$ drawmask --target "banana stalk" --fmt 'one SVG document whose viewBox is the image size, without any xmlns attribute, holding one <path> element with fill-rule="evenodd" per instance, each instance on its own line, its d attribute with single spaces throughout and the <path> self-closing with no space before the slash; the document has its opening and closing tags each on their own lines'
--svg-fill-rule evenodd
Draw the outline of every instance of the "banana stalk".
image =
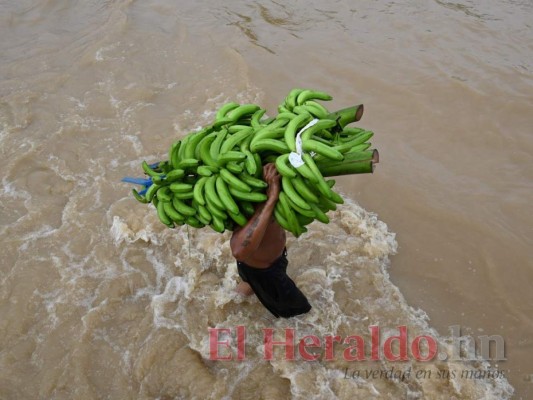
<svg viewBox="0 0 533 400">
<path fill-rule="evenodd" d="M 329 177 L 354 174 L 369 173 L 373 173 L 375 164 L 379 163 L 379 154 L 377 150 L 367 151 L 354 153 L 350 154 L 351 153 L 346 154 L 344 160 L 339 162 L 333 162 L 317 164 L 317 166 L 324 177 Z"/>
<path fill-rule="evenodd" d="M 362 117 L 364 110 L 364 104 L 358 105 L 342 109 L 335 112 L 329 114 L 326 118 L 327 119 L 337 120 L 337 126 L 338 130 L 342 130 L 345 126 L 353 122 L 359 121 Z"/>
</svg>

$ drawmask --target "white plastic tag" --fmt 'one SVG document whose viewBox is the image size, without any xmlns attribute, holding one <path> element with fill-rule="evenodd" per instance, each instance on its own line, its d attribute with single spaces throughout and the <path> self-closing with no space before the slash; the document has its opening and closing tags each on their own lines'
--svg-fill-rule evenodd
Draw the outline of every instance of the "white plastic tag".
<svg viewBox="0 0 533 400">
<path fill-rule="evenodd" d="M 288 157 L 290 163 L 293 167 L 297 168 L 301 167 L 304 163 L 304 162 L 300 154 L 293 152 L 292 151 L 289 155 L 289 159 Z"/>
<path fill-rule="evenodd" d="M 303 154 L 302 145 L 301 134 L 306 130 L 316 124 L 320 120 L 314 119 L 307 124 L 297 133 L 295 142 L 296 146 L 296 152 L 291 152 L 289 155 L 289 161 L 293 167 L 298 168 L 305 164 L 302 158 L 302 152 Z"/>
</svg>

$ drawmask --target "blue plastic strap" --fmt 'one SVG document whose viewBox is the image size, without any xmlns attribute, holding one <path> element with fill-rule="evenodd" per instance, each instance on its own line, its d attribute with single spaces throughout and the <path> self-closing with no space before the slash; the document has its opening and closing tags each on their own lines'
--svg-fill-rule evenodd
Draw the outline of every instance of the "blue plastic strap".
<svg viewBox="0 0 533 400">
<path fill-rule="evenodd" d="M 151 178 L 141 178 L 127 177 L 123 177 L 121 181 L 123 182 L 135 184 L 149 187 L 152 183 L 152 182 Z"/>
</svg>

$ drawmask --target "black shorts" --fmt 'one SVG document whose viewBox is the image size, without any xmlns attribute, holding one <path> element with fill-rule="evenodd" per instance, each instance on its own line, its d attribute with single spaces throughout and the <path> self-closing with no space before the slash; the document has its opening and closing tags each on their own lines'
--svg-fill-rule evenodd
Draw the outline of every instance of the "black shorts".
<svg viewBox="0 0 533 400">
<path fill-rule="evenodd" d="M 288 318 L 311 311 L 311 306 L 305 296 L 296 286 L 286 273 L 286 269 L 288 264 L 286 249 L 281 256 L 277 259 L 267 268 L 258 268 L 252 267 L 242 262 L 237 261 L 238 272 L 243 281 L 249 284 L 260 301 L 275 317 L 279 317 Z"/>
</svg>

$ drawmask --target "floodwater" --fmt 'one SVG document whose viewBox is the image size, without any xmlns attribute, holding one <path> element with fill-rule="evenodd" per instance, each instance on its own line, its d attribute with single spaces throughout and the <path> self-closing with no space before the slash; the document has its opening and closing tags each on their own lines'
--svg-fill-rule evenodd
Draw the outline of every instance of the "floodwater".
<svg viewBox="0 0 533 400">
<path fill-rule="evenodd" d="M 169 1 L 34 1 L 0 1 L 0 152 L 2 159 L 0 198 L 0 399 L 227 399 L 333 399 L 527 399 L 533 396 L 533 256 L 533 135 L 533 3 L 529 0 L 370 2 L 331 1 L 259 2 Z M 168 229 L 159 222 L 153 208 L 136 203 L 122 177 L 141 175 L 140 164 L 164 159 L 172 141 L 212 121 L 217 108 L 228 101 L 259 103 L 270 115 L 293 87 L 308 87 L 329 92 L 335 99 L 325 106 L 332 110 L 364 102 L 365 115 L 358 125 L 374 131 L 373 145 L 380 151 L 380 163 L 373 174 L 340 177 L 335 186 L 348 201 L 332 213 L 329 225 L 315 223 L 305 235 L 288 239 L 289 273 L 314 306 L 308 315 L 276 321 L 255 298 L 240 299 L 232 291 L 239 278 L 228 246 L 229 233 L 217 234 L 207 229 Z M 297 340 L 315 334 L 323 345 L 326 335 L 360 335 L 368 345 L 375 326 L 380 328 L 382 342 L 406 326 L 409 342 L 424 334 L 438 344 L 438 357 L 424 363 L 410 351 L 406 361 L 374 360 L 350 361 L 343 357 L 345 346 L 336 344 L 333 360 L 286 360 L 283 350 L 264 360 L 263 328 L 272 328 L 278 341 L 292 328 Z M 242 360 L 210 360 L 209 328 L 228 328 L 234 344 L 237 325 L 246 328 L 246 357 Z M 458 326 L 463 339 L 479 344 L 485 335 L 494 339 L 489 356 L 461 354 L 453 358 Z"/>
</svg>

